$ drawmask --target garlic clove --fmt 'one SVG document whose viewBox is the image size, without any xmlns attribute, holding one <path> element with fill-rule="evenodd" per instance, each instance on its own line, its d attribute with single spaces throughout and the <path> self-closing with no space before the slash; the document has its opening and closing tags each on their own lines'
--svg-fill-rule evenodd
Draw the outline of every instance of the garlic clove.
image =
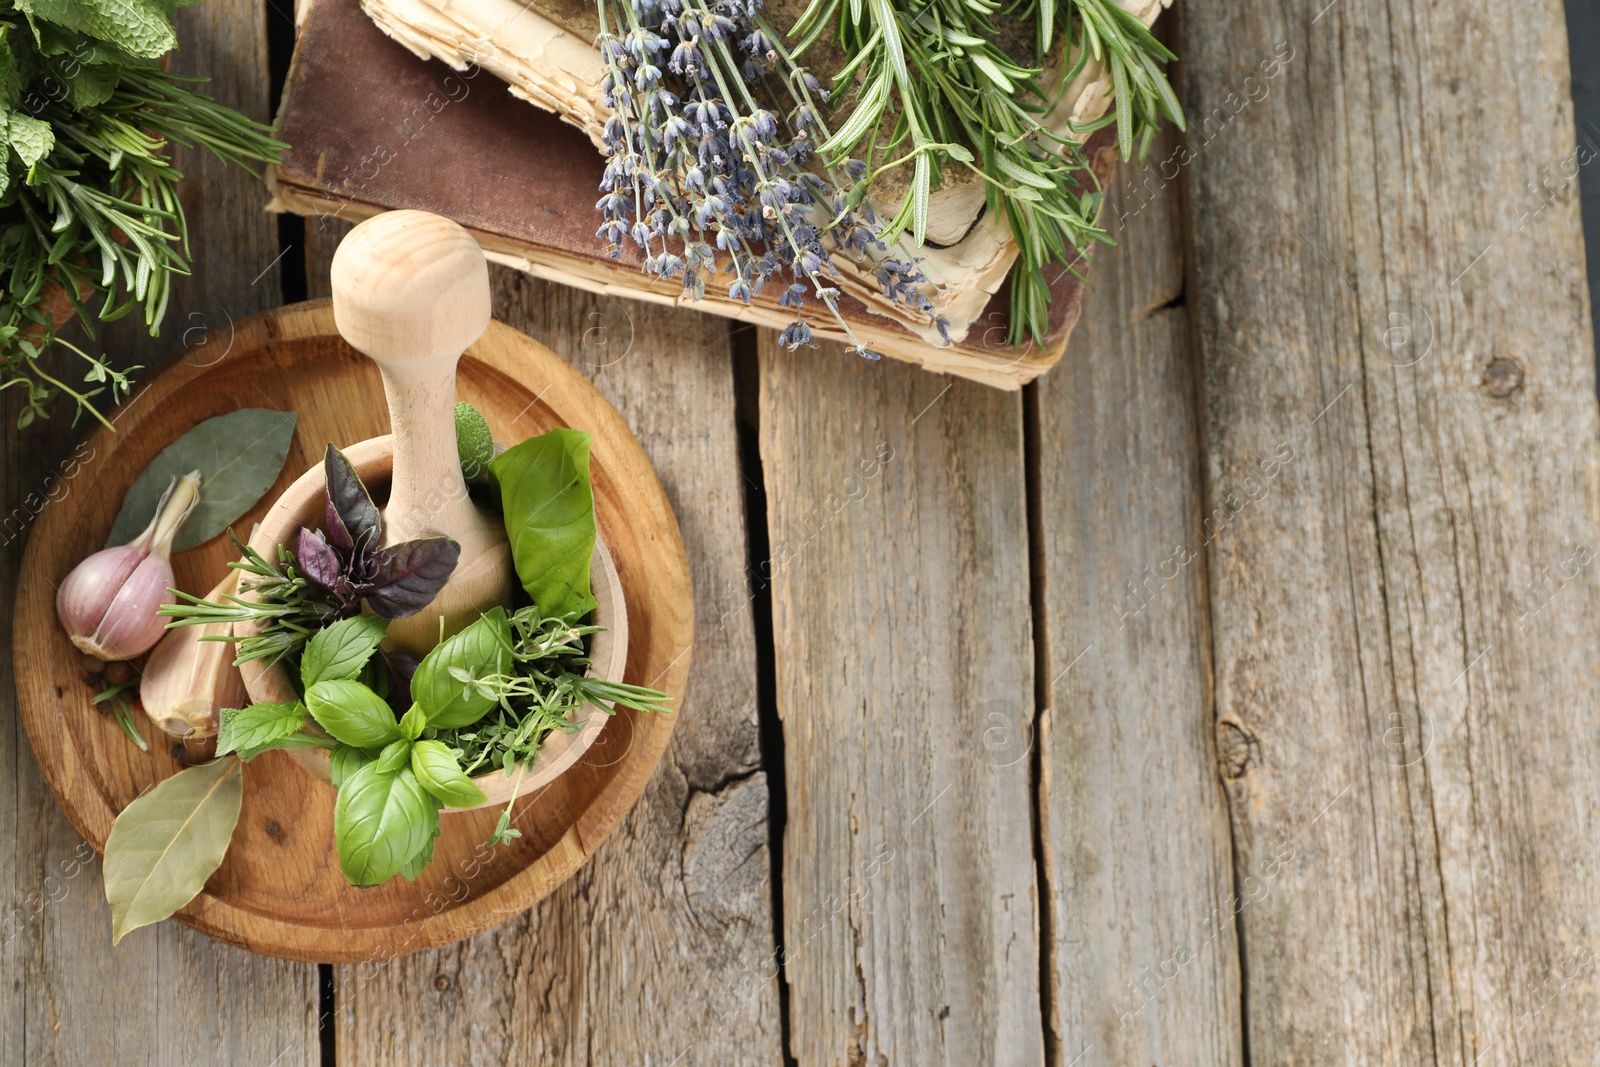
<svg viewBox="0 0 1600 1067">
<path fill-rule="evenodd" d="M 221 708 L 242 707 L 249 703 L 240 671 L 233 665 L 234 645 L 214 638 L 230 635 L 231 623 L 172 627 L 153 649 L 142 673 L 139 696 L 146 712 L 159 728 L 175 738 L 195 739 L 215 737 Z M 230 568 L 229 577 L 208 593 L 206 599 L 219 602 L 236 591 L 240 572 Z"/>
<path fill-rule="evenodd" d="M 169 589 L 175 584 L 169 559 L 173 538 L 199 499 L 200 472 L 195 470 L 170 486 L 150 524 L 134 542 L 96 552 L 78 564 L 62 583 L 56 601 L 58 617 L 76 647 L 84 653 L 106 661 L 128 660 L 149 650 L 162 636 L 165 621 L 156 614 L 160 607 L 175 600 Z"/>
<path fill-rule="evenodd" d="M 79 650 L 109 662 L 130 659 L 147 651 L 159 641 L 164 633 L 166 620 L 157 614 L 160 607 L 175 602 L 175 596 L 169 592 L 175 581 L 170 563 L 164 556 L 150 555 L 145 557 L 129 577 L 121 583 L 93 633 L 89 635 L 73 634 L 72 641 Z"/>
</svg>

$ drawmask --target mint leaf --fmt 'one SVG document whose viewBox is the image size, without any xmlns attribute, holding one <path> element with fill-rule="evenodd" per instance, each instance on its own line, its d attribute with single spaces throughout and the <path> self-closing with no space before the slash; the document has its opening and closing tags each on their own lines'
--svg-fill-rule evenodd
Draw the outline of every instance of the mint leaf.
<svg viewBox="0 0 1600 1067">
<path fill-rule="evenodd" d="M 305 702 L 312 716 L 335 740 L 357 748 L 380 748 L 401 737 L 393 712 L 385 701 L 365 685 L 350 680 L 325 680 L 308 687 Z"/>
<path fill-rule="evenodd" d="M 503 608 L 497 606 L 464 629 L 435 647 L 419 664 L 411 680 L 411 696 L 426 714 L 428 727 L 439 729 L 458 728 L 475 722 L 497 703 L 495 698 L 479 692 L 472 684 L 453 677 L 452 669 L 462 670 L 472 679 L 507 673 L 511 665 L 511 634 L 509 621 Z"/>
<path fill-rule="evenodd" d="M 438 809 L 407 766 L 389 776 L 378 771 L 376 764 L 366 764 L 349 776 L 340 787 L 334 815 L 334 832 L 342 872 L 352 885 L 376 885 L 388 880 L 430 843 L 438 828 Z"/>
<path fill-rule="evenodd" d="M 50 153 L 54 146 L 54 133 L 49 123 L 14 112 L 9 115 L 6 132 L 9 143 L 21 159 L 24 168 L 30 168 Z"/>
<path fill-rule="evenodd" d="M 251 758 L 300 731 L 308 720 L 305 706 L 298 702 L 288 703 L 256 703 L 240 709 L 221 709 L 217 745 L 218 756 L 239 751 L 242 757 L 247 749 Z"/>
<path fill-rule="evenodd" d="M 83 33 L 117 47 L 136 57 L 150 59 L 159 58 L 178 45 L 167 11 L 157 0 L 16 0 L 16 8 L 29 16 L 32 23 L 49 22 Z"/>
<path fill-rule="evenodd" d="M 518 578 L 541 612 L 550 617 L 585 616 L 596 606 L 590 585 L 590 570 L 595 541 L 595 515 L 589 465 L 591 436 L 580 431 L 560 428 L 512 447 L 490 462 L 489 469 L 500 496 L 506 529 Z"/>
<path fill-rule="evenodd" d="M 453 752 L 440 741 L 425 740 L 416 742 L 411 748 L 411 767 L 422 787 L 448 807 L 470 808 L 486 802 L 487 797 L 461 769 Z"/>
<path fill-rule="evenodd" d="M 332 624 L 316 633 L 307 643 L 301 665 L 302 683 L 307 689 L 321 681 L 354 679 L 358 676 L 385 634 L 388 621 L 375 615 L 358 615 Z"/>
</svg>

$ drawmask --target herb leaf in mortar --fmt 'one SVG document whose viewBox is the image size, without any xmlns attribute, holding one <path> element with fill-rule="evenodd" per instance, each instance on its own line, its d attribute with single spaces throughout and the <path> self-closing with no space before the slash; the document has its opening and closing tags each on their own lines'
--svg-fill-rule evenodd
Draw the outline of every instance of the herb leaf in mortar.
<svg viewBox="0 0 1600 1067">
<path fill-rule="evenodd" d="M 328 680 L 318 682 L 307 689 L 305 702 L 313 718 L 337 741 L 359 748 L 380 748 L 402 737 L 392 710 L 385 701 L 368 687 L 352 680 Z"/>
<path fill-rule="evenodd" d="M 174 541 L 173 552 L 183 552 L 219 535 L 259 501 L 278 477 L 292 442 L 298 414 L 268 409 L 243 409 L 204 420 L 168 445 L 146 466 L 127 491 L 107 541 L 107 546 L 128 543 L 148 524 L 171 480 L 197 469 L 202 475 L 200 498 Z"/>
<path fill-rule="evenodd" d="M 411 696 L 426 716 L 427 726 L 434 729 L 448 729 L 466 726 L 480 719 L 497 701 L 495 694 L 472 683 L 474 679 L 507 672 L 511 665 L 511 636 L 508 618 L 503 608 L 497 606 L 433 649 L 419 664 L 411 680 Z"/>
<path fill-rule="evenodd" d="M 338 449 L 329 443 L 325 455 L 325 533 L 302 528 L 296 547 L 296 560 L 307 577 L 333 594 L 342 615 L 354 615 L 363 600 L 378 616 L 393 620 L 412 615 L 430 603 L 447 581 L 459 560 L 460 546 L 454 539 L 440 536 L 416 539 L 380 549 L 383 530 L 381 515 L 352 465 Z"/>
<path fill-rule="evenodd" d="M 358 677 L 385 633 L 389 621 L 378 616 L 363 614 L 336 622 L 315 634 L 306 645 L 301 664 L 301 680 L 307 689 L 322 680 L 350 680 Z"/>
<path fill-rule="evenodd" d="M 500 499 L 516 572 L 525 590 L 545 616 L 583 618 L 596 607 L 589 580 L 596 530 L 590 470 L 590 434 L 561 427 L 508 449 L 488 465 Z"/>
<path fill-rule="evenodd" d="M 354 771 L 341 785 L 335 807 L 334 830 L 342 870 L 349 882 L 356 885 L 376 885 L 388 880 L 428 846 L 438 831 L 438 802 L 425 791 L 408 765 L 390 774 L 382 773 L 376 763 L 369 763 Z"/>
</svg>

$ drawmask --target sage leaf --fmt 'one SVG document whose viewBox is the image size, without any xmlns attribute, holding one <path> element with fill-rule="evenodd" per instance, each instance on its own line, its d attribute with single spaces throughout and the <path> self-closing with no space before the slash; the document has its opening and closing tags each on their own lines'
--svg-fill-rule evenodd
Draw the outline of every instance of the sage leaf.
<svg viewBox="0 0 1600 1067">
<path fill-rule="evenodd" d="M 129 487 L 106 543 L 108 547 L 133 541 L 154 516 L 159 501 L 171 480 L 197 468 L 202 474 L 200 499 L 174 539 L 173 551 L 182 552 L 217 536 L 253 507 L 275 482 L 285 462 L 297 422 L 298 413 L 263 409 L 243 409 L 203 421 L 159 452 Z"/>
<path fill-rule="evenodd" d="M 239 709 L 223 708 L 220 713 L 217 746 L 217 755 L 250 752 L 249 758 L 300 731 L 307 721 L 307 711 L 302 703 L 274 703 L 262 702 Z"/>
<path fill-rule="evenodd" d="M 391 743 L 383 749 L 376 762 L 376 766 L 379 772 L 385 774 L 393 774 L 401 767 L 410 763 L 412 743 L 409 739 L 402 738 Z"/>
<path fill-rule="evenodd" d="M 429 652 L 418 665 L 409 685 L 412 698 L 424 710 L 429 728 L 449 729 L 467 726 L 481 718 L 496 703 L 495 698 L 479 692 L 476 687 L 453 676 L 452 670 L 464 671 L 471 679 L 508 673 L 511 666 L 511 628 L 504 609 L 497 606 Z"/>
<path fill-rule="evenodd" d="M 374 575 L 365 593 L 366 601 L 376 614 L 391 619 L 412 615 L 432 601 L 454 570 L 460 555 L 460 544 L 448 537 L 439 536 L 416 539 L 376 550 L 373 557 Z"/>
<path fill-rule="evenodd" d="M 225 857 L 242 803 L 242 764 L 236 759 L 220 759 L 177 772 L 131 803 L 116 819 L 106 846 L 103 865 L 106 896 L 112 912 L 114 945 L 131 930 L 165 919 L 192 901 Z"/>
<path fill-rule="evenodd" d="M 307 689 L 321 681 L 355 679 L 360 675 L 387 630 L 388 620 L 372 615 L 359 615 L 340 620 L 317 632 L 306 644 L 301 663 L 302 685 Z"/>
<path fill-rule="evenodd" d="M 338 789 L 347 778 L 362 766 L 375 760 L 372 754 L 365 750 L 340 743 L 336 745 L 330 754 L 330 779 L 333 786 Z"/>
<path fill-rule="evenodd" d="M 448 807 L 470 808 L 485 802 L 486 796 L 461 769 L 453 752 L 442 742 L 431 740 L 415 742 L 410 751 L 411 767 L 422 787 Z"/>
<path fill-rule="evenodd" d="M 374 549 L 381 539 L 382 525 L 381 515 L 355 470 L 343 453 L 329 443 L 326 448 L 324 462 L 327 499 L 326 525 L 330 539 L 334 546 L 346 552 L 356 552 L 363 556 Z"/>
<path fill-rule="evenodd" d="M 500 497 L 515 569 L 524 589 L 543 613 L 551 617 L 585 616 L 596 606 L 590 588 L 590 569 L 595 545 L 595 517 L 590 471 L 590 436 L 582 431 L 560 428 L 527 440 L 496 457 L 488 466 Z"/>
<path fill-rule="evenodd" d="M 382 774 L 373 762 L 356 769 L 340 786 L 334 814 L 334 832 L 342 872 L 352 885 L 376 885 L 388 880 L 428 845 L 438 828 L 438 810 L 431 797 L 423 790 L 409 767 L 403 767 L 393 774 Z"/>
<path fill-rule="evenodd" d="M 387 702 L 366 686 L 351 680 L 329 680 L 318 682 L 307 689 L 305 702 L 313 718 L 337 741 L 359 748 L 380 748 L 401 737 L 397 721 Z"/>
</svg>

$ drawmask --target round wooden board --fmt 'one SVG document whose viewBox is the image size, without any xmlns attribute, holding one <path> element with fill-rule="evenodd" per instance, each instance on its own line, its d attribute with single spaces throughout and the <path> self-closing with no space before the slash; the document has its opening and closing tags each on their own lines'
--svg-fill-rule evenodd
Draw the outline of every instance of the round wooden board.
<svg viewBox="0 0 1600 1067">
<path fill-rule="evenodd" d="M 159 450 L 201 420 L 247 406 L 299 412 L 292 450 L 276 485 L 235 527 L 245 535 L 287 485 L 321 457 L 326 441 L 342 445 L 389 432 L 388 417 L 377 368 L 338 338 L 326 300 L 281 308 L 238 323 L 230 339 L 207 337 L 117 410 L 117 433 L 98 431 L 79 450 L 77 467 L 61 472 L 55 498 L 41 511 L 24 554 L 15 613 L 14 657 L 20 714 L 45 778 L 78 833 L 102 851 L 115 816 L 142 791 L 180 768 L 159 731 L 140 717 L 153 751 L 143 754 L 91 703 L 79 657 L 56 621 L 54 590 L 77 562 L 103 545 L 127 487 Z M 527 909 L 571 875 L 613 830 L 640 795 L 664 751 L 677 717 L 619 710 L 583 761 L 547 787 L 518 801 L 513 822 L 523 837 L 492 849 L 485 845 L 499 812 L 487 810 L 444 815 L 434 861 L 415 884 L 398 878 L 370 890 L 349 887 L 339 870 L 332 837 L 334 790 L 303 771 L 283 752 L 268 753 L 246 766 L 243 810 L 226 861 L 177 919 L 213 937 L 268 955 L 319 962 L 368 962 L 464 939 Z M 593 434 L 592 473 L 597 513 L 625 588 L 631 635 L 625 679 L 683 694 L 694 625 L 689 567 L 675 518 L 646 455 L 621 418 L 584 378 L 539 343 L 495 322 L 459 363 L 458 395 L 482 410 L 497 440 L 514 442 L 564 424 Z M 201 593 L 222 576 L 233 553 L 225 535 L 173 558 L 179 587 Z"/>
</svg>

